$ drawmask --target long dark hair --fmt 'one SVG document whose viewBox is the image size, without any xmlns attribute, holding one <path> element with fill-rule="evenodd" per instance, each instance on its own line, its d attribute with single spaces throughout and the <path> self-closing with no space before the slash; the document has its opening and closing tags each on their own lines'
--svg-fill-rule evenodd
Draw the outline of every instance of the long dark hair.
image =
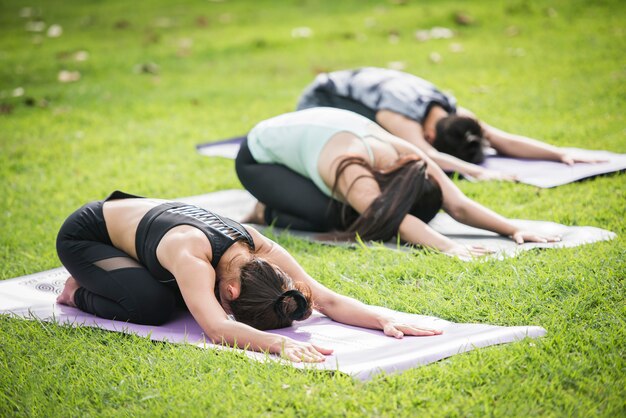
<svg viewBox="0 0 626 418">
<path fill-rule="evenodd" d="M 438 121 L 435 128 L 436 132 L 433 147 L 439 151 L 456 157 L 462 160 L 477 164 L 483 163 L 485 157 L 483 147 L 484 140 L 481 126 L 475 119 L 468 117 L 452 115 L 443 118 Z"/>
<path fill-rule="evenodd" d="M 346 196 L 359 178 L 371 177 L 375 179 L 381 189 L 381 193 L 362 214 L 359 214 L 345 203 L 342 208 L 342 222 L 347 226 L 346 232 L 333 234 L 337 238 L 352 238 L 356 233 L 364 240 L 389 240 L 397 234 L 400 224 L 408 212 L 428 223 L 436 214 L 442 206 L 442 197 L 441 190 L 437 184 L 430 179 L 426 178 L 426 164 L 414 154 L 400 157 L 393 166 L 385 169 L 375 169 L 360 156 L 347 156 L 339 163 L 335 175 L 335 182 L 332 193 L 336 194 L 339 178 L 350 165 L 356 164 L 365 168 L 371 174 L 358 177 L 349 187 Z"/>
<path fill-rule="evenodd" d="M 311 291 L 306 285 L 300 282 L 293 283 L 291 279 L 282 270 L 259 258 L 254 258 L 242 266 L 240 270 L 240 282 L 241 288 L 239 297 L 230 302 L 230 307 L 236 320 L 261 330 L 282 328 L 290 326 L 292 322 L 307 319 L 312 313 Z"/>
</svg>

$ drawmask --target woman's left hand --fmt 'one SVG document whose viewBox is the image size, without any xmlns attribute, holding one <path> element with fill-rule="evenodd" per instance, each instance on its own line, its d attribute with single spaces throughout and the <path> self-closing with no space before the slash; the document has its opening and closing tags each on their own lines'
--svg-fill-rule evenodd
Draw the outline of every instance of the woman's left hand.
<svg viewBox="0 0 626 418">
<path fill-rule="evenodd" d="M 425 328 L 418 327 L 414 325 L 401 323 L 392 321 L 389 321 L 384 325 L 383 330 L 384 334 L 388 336 L 400 339 L 405 335 L 410 336 L 429 336 L 440 335 L 444 331 Z"/>
<path fill-rule="evenodd" d="M 561 241 L 561 236 L 551 236 L 539 234 L 531 231 L 519 230 L 510 236 L 517 244 L 522 244 L 525 242 L 535 242 L 544 243 L 553 242 L 557 242 Z"/>
<path fill-rule="evenodd" d="M 599 158 L 579 156 L 574 155 L 566 153 L 561 155 L 560 162 L 571 166 L 577 163 L 595 163 L 608 162 L 609 160 L 605 158 Z"/>
</svg>

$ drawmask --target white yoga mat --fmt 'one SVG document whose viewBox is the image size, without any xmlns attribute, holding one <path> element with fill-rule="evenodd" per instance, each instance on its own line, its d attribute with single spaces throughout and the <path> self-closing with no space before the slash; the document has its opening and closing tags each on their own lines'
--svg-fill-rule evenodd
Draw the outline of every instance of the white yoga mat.
<svg viewBox="0 0 626 418">
<path fill-rule="evenodd" d="M 308 319 L 288 328 L 271 332 L 334 349 L 333 355 L 327 357 L 325 362 L 314 364 L 293 363 L 260 353 L 246 352 L 249 357 L 261 361 L 280 361 L 287 365 L 302 368 L 343 372 L 361 380 L 367 380 L 381 372 L 394 373 L 423 365 L 478 348 L 521 340 L 527 337 L 534 338 L 545 335 L 546 330 L 537 326 L 516 326 L 508 327 L 480 324 L 459 324 L 434 317 L 408 314 L 375 307 L 403 321 L 410 321 L 424 326 L 444 330 L 443 335 L 428 337 L 408 337 L 397 339 L 385 336 L 382 332 L 344 325 L 333 321 L 317 312 Z M 191 344 L 201 348 L 230 349 L 206 343 L 203 332 L 189 313 L 183 312 L 171 321 L 161 326 L 146 326 L 98 318 L 74 308 L 56 304 L 55 299 L 62 289 L 68 274 L 64 267 L 0 282 L 0 314 L 9 314 L 17 317 L 74 326 L 86 326 L 147 337 L 153 340 Z"/>
<path fill-rule="evenodd" d="M 589 150 L 573 148 L 568 148 L 572 154 L 607 161 L 598 163 L 578 163 L 572 166 L 552 161 L 511 158 L 494 155 L 488 156 L 482 166 L 486 168 L 517 176 L 519 182 L 543 188 L 550 188 L 601 175 L 626 170 L 626 154 L 618 154 L 606 151 Z M 216 156 L 235 159 L 240 146 L 241 138 L 232 139 L 202 144 L 196 147 L 199 153 L 206 156 Z"/>
<path fill-rule="evenodd" d="M 567 226 L 552 222 L 528 220 L 512 220 L 513 223 L 527 229 L 540 232 L 544 234 L 561 236 L 561 241 L 554 243 L 526 243 L 519 245 L 510 239 L 491 232 L 471 227 L 458 222 L 445 213 L 439 213 L 429 224 L 432 228 L 451 239 L 465 245 L 483 245 L 496 251 L 494 257 L 514 256 L 520 252 L 535 248 L 559 248 L 572 247 L 595 242 L 614 239 L 617 235 L 610 231 L 599 228 L 586 226 Z M 226 190 L 218 192 L 178 199 L 185 202 L 209 209 L 235 220 L 240 220 L 253 210 L 256 200 L 246 190 Z M 321 241 L 316 238 L 316 233 L 304 231 L 288 230 L 289 233 L 299 237 L 332 245 L 355 245 L 349 242 Z M 384 244 L 387 248 L 398 249 L 397 242 Z M 284 231 L 276 227 L 275 230 L 280 233 Z"/>
</svg>

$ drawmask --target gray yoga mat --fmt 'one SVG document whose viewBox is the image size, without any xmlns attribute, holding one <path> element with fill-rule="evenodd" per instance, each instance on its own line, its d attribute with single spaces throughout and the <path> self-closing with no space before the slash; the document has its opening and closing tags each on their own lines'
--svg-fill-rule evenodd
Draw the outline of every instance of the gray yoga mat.
<svg viewBox="0 0 626 418">
<path fill-rule="evenodd" d="M 511 158 L 495 155 L 488 156 L 482 166 L 486 168 L 517 176 L 519 182 L 543 188 L 550 188 L 596 176 L 626 170 L 626 154 L 618 154 L 606 151 L 589 150 L 573 148 L 569 148 L 572 154 L 607 161 L 593 164 L 581 163 L 570 166 L 552 161 Z M 235 159 L 243 136 L 231 139 L 202 144 L 196 147 L 199 153 L 206 156 L 216 156 Z"/>
<path fill-rule="evenodd" d="M 397 339 L 385 336 L 382 332 L 350 326 L 335 322 L 316 312 L 305 321 L 297 322 L 291 327 L 270 332 L 333 349 L 334 353 L 322 363 L 313 364 L 291 363 L 276 356 L 253 352 L 246 352 L 247 356 L 260 362 L 278 361 L 288 366 L 326 371 L 340 371 L 361 380 L 368 380 L 380 372 L 394 373 L 420 366 L 475 349 L 493 345 L 514 342 L 528 337 L 533 338 L 545 335 L 546 330 L 537 326 L 512 326 L 508 327 L 482 324 L 460 324 L 429 316 L 416 315 L 392 311 L 381 307 L 373 307 L 403 321 L 443 330 L 443 335 L 427 337 L 408 337 Z M 156 341 L 191 344 L 203 349 L 233 349 L 208 343 L 202 331 L 189 312 L 181 312 L 169 322 L 161 326 L 148 326 L 103 319 L 70 307 L 56 304 L 55 299 L 62 289 L 68 274 L 63 267 L 0 282 L 0 314 L 7 314 L 20 318 L 50 322 L 77 327 L 85 326 L 146 337 Z"/>
<path fill-rule="evenodd" d="M 491 232 L 471 227 L 458 222 L 445 213 L 439 213 L 429 224 L 432 228 L 453 240 L 465 245 L 483 245 L 496 251 L 495 257 L 513 256 L 523 251 L 535 248 L 559 248 L 572 247 L 615 238 L 616 234 L 610 231 L 599 228 L 587 226 L 567 226 L 552 222 L 528 220 L 512 220 L 513 224 L 549 235 L 559 235 L 562 241 L 554 243 L 526 243 L 519 245 L 510 239 Z M 227 190 L 207 194 L 177 199 L 192 204 L 209 209 L 235 220 L 240 220 L 252 211 L 256 202 L 253 196 L 244 190 Z M 304 231 L 289 230 L 288 233 L 306 239 L 332 245 L 356 245 L 352 243 L 319 240 L 316 233 Z M 387 248 L 399 249 L 398 244 L 394 242 L 384 244 Z M 278 232 L 285 232 L 278 228 L 274 229 Z M 265 227 L 256 226 L 261 229 Z"/>
</svg>

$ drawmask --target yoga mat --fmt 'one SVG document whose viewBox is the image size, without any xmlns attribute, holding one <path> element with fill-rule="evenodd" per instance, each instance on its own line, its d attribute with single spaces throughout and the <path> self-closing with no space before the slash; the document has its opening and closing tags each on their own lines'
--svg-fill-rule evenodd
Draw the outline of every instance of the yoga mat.
<svg viewBox="0 0 626 418">
<path fill-rule="evenodd" d="M 549 235 L 559 235 L 562 241 L 554 243 L 526 243 L 519 245 L 509 238 L 484 230 L 471 227 L 458 222 L 445 213 L 440 213 L 428 224 L 435 230 L 455 241 L 465 245 L 483 245 L 496 251 L 491 257 L 502 258 L 509 256 L 514 256 L 520 252 L 536 248 L 559 248 L 572 247 L 595 242 L 614 239 L 617 234 L 600 228 L 585 226 L 567 226 L 552 222 L 528 220 L 510 220 L 515 224 L 523 228 Z M 252 211 L 256 202 L 253 196 L 244 190 L 227 190 L 218 192 L 178 199 L 185 202 L 209 209 L 235 220 L 240 220 Z M 304 231 L 289 230 L 288 233 L 306 239 L 332 245 L 357 245 L 349 242 L 326 241 L 318 239 L 316 233 Z M 399 249 L 397 242 L 387 242 L 385 246 L 392 249 Z M 279 228 L 273 228 L 276 232 L 280 233 L 285 231 Z M 268 227 L 254 225 L 260 230 Z"/>
<path fill-rule="evenodd" d="M 608 161 L 599 163 L 578 163 L 572 166 L 552 161 L 512 158 L 495 155 L 488 156 L 482 166 L 488 169 L 499 171 L 506 174 L 516 175 L 519 182 L 543 188 L 550 188 L 609 173 L 622 171 L 626 169 L 626 154 L 618 154 L 606 151 L 587 150 L 574 148 L 568 148 L 574 155 Z M 228 158 L 235 158 L 243 137 L 197 145 L 197 151 L 201 154 L 207 156 L 218 156 Z"/>
<path fill-rule="evenodd" d="M 537 326 L 516 326 L 508 327 L 480 324 L 460 324 L 433 317 L 396 312 L 380 307 L 374 307 L 404 321 L 411 321 L 422 326 L 444 330 L 443 335 L 428 337 L 408 337 L 397 339 L 385 336 L 382 332 L 349 326 L 335 322 L 316 312 L 310 318 L 291 327 L 271 332 L 299 340 L 334 349 L 333 355 L 327 357 L 325 362 L 313 364 L 292 363 L 275 356 L 252 352 L 245 352 L 250 358 L 262 361 L 277 361 L 300 368 L 343 372 L 361 380 L 368 380 L 380 372 L 393 373 L 423 365 L 478 348 L 517 341 L 528 337 L 535 338 L 545 335 L 546 330 Z M 55 298 L 61 291 L 68 274 L 64 267 L 50 270 L 0 282 L 0 314 L 8 314 L 20 318 L 37 320 L 72 326 L 87 326 L 146 337 L 156 341 L 191 344 L 200 348 L 233 349 L 207 343 L 201 329 L 189 313 L 181 312 L 176 318 L 161 326 L 147 326 L 102 319 L 73 308 L 55 303 Z"/>
<path fill-rule="evenodd" d="M 243 140 L 247 136 L 240 136 L 228 139 L 196 145 L 197 152 L 205 156 L 217 156 L 231 159 L 235 159 Z"/>
<path fill-rule="evenodd" d="M 577 163 L 571 166 L 553 161 L 521 159 L 498 156 L 489 156 L 482 165 L 486 168 L 517 176 L 519 182 L 543 188 L 550 188 L 609 173 L 622 171 L 626 169 L 626 154 L 618 154 L 606 151 L 588 150 L 573 148 L 567 148 L 572 155 L 606 161 L 595 163 Z"/>
</svg>

